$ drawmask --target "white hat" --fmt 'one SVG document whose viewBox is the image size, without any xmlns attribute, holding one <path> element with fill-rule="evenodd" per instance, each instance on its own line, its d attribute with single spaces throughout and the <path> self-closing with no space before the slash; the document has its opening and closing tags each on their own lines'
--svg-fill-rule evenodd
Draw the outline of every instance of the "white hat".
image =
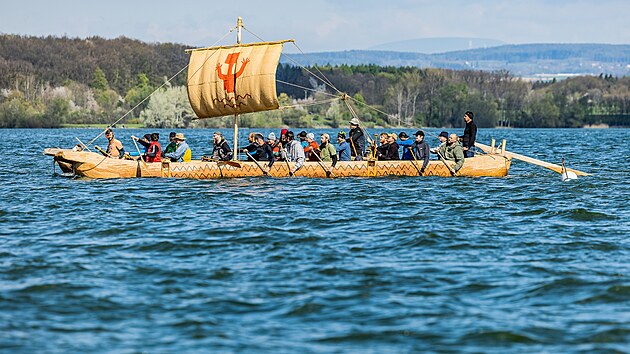
<svg viewBox="0 0 630 354">
<path fill-rule="evenodd" d="M 315 137 L 313 133 L 308 133 L 306 137 L 308 138 L 306 139 L 309 139 L 314 140 Z"/>
<path fill-rule="evenodd" d="M 360 121 L 356 118 L 352 118 L 349 123 L 353 125 L 355 125 L 359 126 L 360 125 Z"/>
</svg>

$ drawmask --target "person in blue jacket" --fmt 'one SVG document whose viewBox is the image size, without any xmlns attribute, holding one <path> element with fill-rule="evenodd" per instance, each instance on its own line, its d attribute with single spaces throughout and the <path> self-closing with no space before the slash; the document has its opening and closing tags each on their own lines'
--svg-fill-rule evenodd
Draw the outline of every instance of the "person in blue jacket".
<svg viewBox="0 0 630 354">
<path fill-rule="evenodd" d="M 399 140 L 398 144 L 401 149 L 402 147 L 402 160 L 412 160 L 413 158 L 411 152 L 409 148 L 413 143 L 413 142 L 405 132 L 400 132 L 398 136 L 400 140 Z"/>
<path fill-rule="evenodd" d="M 338 145 L 337 149 L 337 153 L 339 161 L 351 161 L 351 152 L 350 145 L 346 140 L 346 134 L 344 131 L 340 131 L 337 136 Z"/>
</svg>

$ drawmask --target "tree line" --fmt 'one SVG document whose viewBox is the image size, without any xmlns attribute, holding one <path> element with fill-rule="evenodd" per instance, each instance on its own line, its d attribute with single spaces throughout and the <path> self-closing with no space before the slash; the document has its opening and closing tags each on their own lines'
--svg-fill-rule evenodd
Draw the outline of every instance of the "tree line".
<svg viewBox="0 0 630 354">
<path fill-rule="evenodd" d="M 614 77 L 610 75 L 572 77 L 561 81 L 527 82 L 504 71 L 495 72 L 407 67 L 385 67 L 373 65 L 300 67 L 280 63 L 277 72 L 280 106 L 292 108 L 242 115 L 241 125 L 251 127 L 344 127 L 351 116 L 343 101 L 329 101 L 330 95 L 348 94 L 357 113 L 367 126 L 461 127 L 463 111 L 473 110 L 479 127 L 580 127 L 590 124 L 630 125 L 630 77 Z M 66 124 L 110 124 L 130 111 L 121 123 L 139 123 L 154 127 L 225 127 L 231 124 L 232 118 L 196 120 L 188 102 L 185 87 L 185 72 L 146 99 L 158 87 L 187 64 L 186 46 L 175 44 L 148 44 L 123 37 L 111 40 L 94 37 L 86 39 L 0 35 L 0 127 L 56 127 Z M 310 73 L 326 78 L 332 86 L 314 78 Z"/>
</svg>

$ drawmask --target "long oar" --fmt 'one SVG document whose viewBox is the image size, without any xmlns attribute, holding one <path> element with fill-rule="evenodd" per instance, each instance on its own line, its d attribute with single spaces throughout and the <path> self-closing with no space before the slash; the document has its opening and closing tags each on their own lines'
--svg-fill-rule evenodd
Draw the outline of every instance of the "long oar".
<svg viewBox="0 0 630 354">
<path fill-rule="evenodd" d="M 230 160 L 223 160 L 215 159 L 211 157 L 203 156 L 202 159 L 202 161 L 211 162 L 215 162 L 218 164 L 225 165 L 229 165 L 236 168 L 240 168 L 242 167 L 240 163 L 236 161 Z"/>
<path fill-rule="evenodd" d="M 259 164 L 257 160 L 253 158 L 253 156 L 246 150 L 244 150 L 248 157 L 252 159 L 265 176 L 269 176 L 268 172 L 265 171 L 263 167 Z"/>
<path fill-rule="evenodd" d="M 313 151 L 312 150 L 312 154 L 316 156 L 318 164 L 323 168 L 328 177 L 329 176 L 333 176 L 330 178 L 336 178 L 335 174 L 333 173 L 331 169 L 327 168 L 319 156 Z"/>
<path fill-rule="evenodd" d="M 115 158 L 110 154 L 108 153 L 97 145 L 95 145 L 95 149 L 105 156 L 111 158 Z"/>
<path fill-rule="evenodd" d="M 290 177 L 294 176 L 294 174 L 291 170 L 288 160 L 288 152 L 286 148 L 281 148 L 284 153 L 284 160 L 286 164 L 289 174 Z"/>
<path fill-rule="evenodd" d="M 414 152 L 413 154 L 413 149 L 410 147 L 407 148 L 410 150 L 410 151 L 413 158 L 413 161 L 411 161 L 412 165 L 415 167 L 418 172 L 419 176 L 421 176 L 424 174 L 420 171 L 422 170 L 418 168 L 416 164 L 419 161 L 416 158 Z M 413 162 L 415 161 L 416 163 Z"/>
<path fill-rule="evenodd" d="M 436 152 L 439 158 L 444 164 L 448 169 L 453 176 L 457 175 L 456 174 L 456 171 L 447 163 L 445 159 L 439 151 L 440 150 L 436 151 Z"/>
<path fill-rule="evenodd" d="M 140 160 L 142 160 L 144 166 L 148 171 L 148 167 L 141 153 L 138 145 L 135 139 L 134 140 L 132 135 L 132 141 L 133 141 L 139 155 Z"/>
<path fill-rule="evenodd" d="M 562 166 L 561 166 L 533 158 L 508 151 L 505 151 L 506 154 L 516 159 L 529 163 L 543 167 L 551 170 L 557 173 L 562 174 Z M 487 153 L 491 153 L 491 147 L 477 142 L 475 142 L 475 146 L 479 147 L 483 151 Z M 589 176 L 590 174 L 580 171 L 568 168 L 566 170 L 574 172 L 577 176 Z"/>
</svg>

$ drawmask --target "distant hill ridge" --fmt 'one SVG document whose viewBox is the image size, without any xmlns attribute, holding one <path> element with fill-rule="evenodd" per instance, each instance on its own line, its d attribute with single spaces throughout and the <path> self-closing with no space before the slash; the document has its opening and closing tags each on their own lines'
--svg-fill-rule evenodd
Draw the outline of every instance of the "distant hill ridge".
<svg viewBox="0 0 630 354">
<path fill-rule="evenodd" d="M 596 44 L 521 44 L 519 45 L 503 45 L 495 47 L 455 51 L 444 53 L 428 54 L 405 52 L 359 50 L 298 54 L 292 54 L 292 57 L 303 65 L 325 64 L 338 65 L 351 65 L 372 64 L 382 66 L 411 66 L 455 69 L 490 70 L 507 70 L 518 76 L 532 76 L 546 74 L 568 74 L 597 75 L 601 73 L 623 76 L 630 75 L 630 45 Z"/>
<path fill-rule="evenodd" d="M 493 47 L 507 44 L 505 42 L 494 39 L 463 37 L 437 37 L 433 38 L 425 38 L 405 40 L 386 43 L 378 45 L 368 48 L 368 50 L 386 51 L 407 52 L 430 54 L 472 49 Z"/>
</svg>

